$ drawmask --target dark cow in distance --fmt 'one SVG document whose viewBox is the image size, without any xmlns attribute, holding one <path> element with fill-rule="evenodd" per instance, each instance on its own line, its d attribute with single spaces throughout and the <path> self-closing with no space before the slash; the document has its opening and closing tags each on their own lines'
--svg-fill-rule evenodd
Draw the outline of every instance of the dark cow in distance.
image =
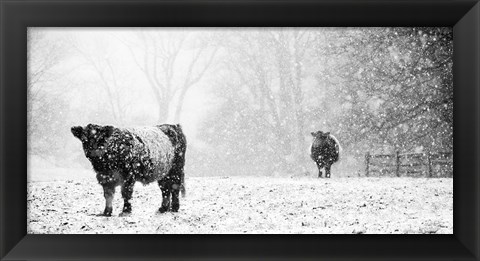
<svg viewBox="0 0 480 261">
<path fill-rule="evenodd" d="M 311 134 L 314 138 L 310 150 L 312 159 L 316 164 L 319 171 L 318 177 L 322 177 L 321 169 L 324 168 L 326 178 L 330 178 L 330 173 L 331 165 L 339 160 L 340 149 L 340 145 L 337 139 L 329 132 L 316 131 L 318 132 L 312 132 Z"/>
<path fill-rule="evenodd" d="M 180 206 L 179 199 L 179 190 L 184 195 L 185 191 L 184 184 L 184 170 L 186 146 L 186 139 L 180 125 L 165 124 L 152 127 L 118 128 L 111 126 L 102 126 L 89 123 L 86 127 L 76 126 L 71 128 L 73 135 L 81 141 L 85 155 L 91 163 L 95 172 L 98 181 L 103 187 L 106 202 L 103 215 L 112 216 L 112 202 L 116 187 L 121 185 L 121 192 L 124 202 L 121 216 L 131 213 L 132 209 L 130 201 L 132 197 L 134 185 L 136 181 L 147 184 L 157 181 L 162 193 L 162 203 L 159 210 L 162 214 L 167 211 L 177 212 Z"/>
</svg>

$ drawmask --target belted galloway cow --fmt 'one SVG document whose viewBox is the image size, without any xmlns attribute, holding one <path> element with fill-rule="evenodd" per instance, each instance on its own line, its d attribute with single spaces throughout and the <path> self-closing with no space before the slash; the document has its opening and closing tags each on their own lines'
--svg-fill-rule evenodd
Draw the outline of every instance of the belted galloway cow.
<svg viewBox="0 0 480 261">
<path fill-rule="evenodd" d="M 112 216 L 112 202 L 116 187 L 120 186 L 124 204 L 121 216 L 131 213 L 132 207 L 130 202 L 135 182 L 139 181 L 145 185 L 157 181 L 162 193 L 162 203 L 159 209 L 161 213 L 168 211 L 178 212 L 180 206 L 179 199 L 179 191 L 185 194 L 184 179 L 184 170 L 186 146 L 186 139 L 180 125 L 174 125 L 166 124 L 149 127 L 118 128 L 111 126 L 102 126 L 89 123 L 86 127 L 76 126 L 71 128 L 72 134 L 82 142 L 84 153 L 92 165 L 99 183 L 103 188 L 106 204 L 102 215 Z"/>
<path fill-rule="evenodd" d="M 322 177 L 322 173 L 321 169 L 323 168 L 325 173 L 325 178 L 330 178 L 330 173 L 331 165 L 339 160 L 340 150 L 340 145 L 337 139 L 329 132 L 316 131 L 318 132 L 311 132 L 311 134 L 314 138 L 310 149 L 311 153 L 311 158 L 316 164 L 319 171 L 318 177 Z"/>
</svg>

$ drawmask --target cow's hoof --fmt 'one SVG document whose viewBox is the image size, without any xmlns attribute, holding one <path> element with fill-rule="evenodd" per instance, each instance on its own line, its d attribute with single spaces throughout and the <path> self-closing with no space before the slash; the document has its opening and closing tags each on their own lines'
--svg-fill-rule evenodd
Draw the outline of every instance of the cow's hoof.
<svg viewBox="0 0 480 261">
<path fill-rule="evenodd" d="M 125 206 L 122 211 L 122 213 L 131 213 L 132 209 L 131 206 Z"/>
<path fill-rule="evenodd" d="M 119 214 L 119 217 L 126 217 L 131 215 L 131 212 L 123 212 Z"/>
<path fill-rule="evenodd" d="M 110 212 L 108 213 L 105 212 L 98 214 L 95 216 L 104 217 L 111 217 L 112 213 Z"/>
<path fill-rule="evenodd" d="M 178 212 L 180 206 L 178 205 L 172 205 L 171 211 L 174 212 Z"/>
<path fill-rule="evenodd" d="M 106 207 L 104 210 L 103 214 L 104 216 L 108 216 L 108 217 L 112 215 L 113 210 L 114 209 L 110 207 Z"/>
<path fill-rule="evenodd" d="M 162 213 L 164 213 L 168 211 L 168 207 L 163 207 L 163 206 L 159 208 L 159 212 Z"/>
</svg>

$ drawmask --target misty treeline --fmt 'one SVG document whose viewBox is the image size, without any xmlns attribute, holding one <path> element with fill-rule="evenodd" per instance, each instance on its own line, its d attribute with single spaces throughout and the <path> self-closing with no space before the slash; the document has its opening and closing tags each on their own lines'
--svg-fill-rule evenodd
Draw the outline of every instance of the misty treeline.
<svg viewBox="0 0 480 261">
<path fill-rule="evenodd" d="M 317 28 L 195 29 L 130 29 L 129 33 L 104 30 L 96 33 L 105 37 L 89 43 L 74 36 L 50 38 L 47 32 L 29 30 L 29 148 L 31 153 L 66 167 L 77 164 L 83 157 L 81 149 L 69 132 L 70 125 L 93 123 L 118 125 L 153 125 L 166 122 L 181 123 L 186 130 L 188 144 L 186 169 L 189 175 L 303 175 L 316 170 L 309 156 L 310 133 L 317 130 L 328 131 L 336 136 L 342 147 L 341 161 L 336 166 L 342 171 L 333 171 L 332 176 L 355 175 L 363 171 L 364 153 L 451 151 L 453 143 L 453 96 L 452 67 L 453 37 L 451 28 Z"/>
</svg>

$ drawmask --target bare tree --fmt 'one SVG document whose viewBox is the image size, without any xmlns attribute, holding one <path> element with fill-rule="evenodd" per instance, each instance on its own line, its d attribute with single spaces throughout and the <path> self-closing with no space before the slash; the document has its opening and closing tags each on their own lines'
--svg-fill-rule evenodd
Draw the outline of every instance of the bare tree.
<svg viewBox="0 0 480 261">
<path fill-rule="evenodd" d="M 51 69 L 59 62 L 59 54 L 57 51 L 57 46 L 55 45 L 45 37 L 45 33 L 38 30 L 29 29 L 27 35 L 28 48 L 27 57 L 27 62 L 28 66 L 27 79 L 28 105 L 27 112 L 30 116 L 34 108 L 33 105 L 43 101 L 45 97 L 42 92 L 42 88 L 46 82 L 53 81 L 53 77 L 50 73 Z M 29 128 L 29 134 L 33 129 L 35 128 Z"/>
<path fill-rule="evenodd" d="M 109 46 L 106 42 L 102 42 L 96 45 L 97 54 L 92 54 L 83 49 L 83 48 L 72 42 L 73 47 L 81 56 L 96 77 L 87 79 L 84 81 L 98 87 L 105 92 L 106 96 L 105 98 L 99 98 L 101 102 L 108 104 L 113 120 L 121 124 L 125 123 L 129 109 L 132 107 L 133 101 L 132 95 L 125 95 L 132 92 L 132 86 L 129 86 L 131 80 L 122 76 L 122 71 L 119 70 L 119 66 L 120 62 L 110 55 L 108 53 Z"/>
<path fill-rule="evenodd" d="M 333 62 L 317 78 L 334 86 L 342 86 L 332 91 L 336 102 L 347 108 L 342 114 L 338 115 L 337 128 L 342 131 L 348 143 L 355 144 L 362 141 L 368 141 L 371 145 L 376 144 L 379 148 L 383 143 L 387 148 L 410 150 L 418 146 L 428 147 L 451 147 L 453 101 L 452 82 L 452 36 L 450 28 L 383 28 L 357 29 L 353 28 L 342 31 L 344 39 L 338 38 L 338 32 L 329 32 L 336 42 L 320 43 L 324 48 L 318 48 L 317 57 L 323 57 Z"/>
<path fill-rule="evenodd" d="M 289 141 L 293 144 L 293 151 L 295 155 L 294 159 L 298 162 L 304 162 L 306 158 L 304 151 L 306 142 L 304 137 L 306 136 L 305 130 L 304 107 L 303 103 L 304 95 L 302 83 L 306 76 L 304 71 L 305 55 L 308 52 L 310 44 L 315 40 L 312 33 L 306 30 L 290 29 L 281 29 L 277 31 L 270 32 L 270 37 L 276 52 L 278 76 L 280 88 L 280 110 L 283 111 L 284 117 L 285 127 L 293 140 Z"/>
<path fill-rule="evenodd" d="M 137 33 L 138 43 L 124 39 L 122 40 L 128 48 L 136 64 L 147 79 L 150 87 L 158 105 L 158 122 L 165 122 L 169 119 L 175 122 L 181 122 L 180 116 L 183 106 L 184 99 L 188 90 L 203 79 L 206 73 L 211 66 L 218 50 L 218 46 L 212 46 L 208 40 L 208 36 L 193 32 L 179 32 L 167 31 L 145 30 Z"/>
<path fill-rule="evenodd" d="M 305 139 L 303 93 L 304 86 L 303 81 L 306 76 L 303 66 L 309 44 L 314 39 L 308 30 L 282 30 L 237 31 L 224 35 L 220 41 L 225 51 L 222 57 L 224 79 L 220 84 L 222 89 L 228 88 L 232 91 L 223 94 L 229 101 L 225 106 L 233 107 L 242 104 L 234 101 L 244 99 L 250 109 L 238 107 L 236 111 L 256 118 L 244 123 L 243 131 L 248 127 L 244 125 L 257 124 L 255 129 L 266 130 L 267 135 L 264 139 L 264 145 L 252 144 L 264 153 L 269 153 L 270 161 L 277 171 L 301 172 L 304 165 L 298 163 L 306 160 L 305 149 L 307 145 Z M 255 135 L 259 135 L 258 130 L 248 139 L 255 140 Z M 235 114 L 228 116 L 222 116 L 236 118 Z M 248 91 L 244 95 L 244 90 Z"/>
<path fill-rule="evenodd" d="M 60 91 L 52 87 L 64 76 L 62 72 L 54 69 L 59 63 L 66 52 L 64 47 L 64 43 L 59 41 L 54 41 L 47 37 L 47 33 L 38 29 L 29 29 L 27 33 L 28 48 L 27 57 L 27 63 L 28 67 L 27 76 L 27 113 L 28 123 L 27 134 L 29 138 L 28 147 L 29 153 L 35 154 L 49 160 L 49 157 L 57 153 L 64 144 L 59 129 L 62 124 L 65 120 L 63 113 L 66 106 Z"/>
</svg>

